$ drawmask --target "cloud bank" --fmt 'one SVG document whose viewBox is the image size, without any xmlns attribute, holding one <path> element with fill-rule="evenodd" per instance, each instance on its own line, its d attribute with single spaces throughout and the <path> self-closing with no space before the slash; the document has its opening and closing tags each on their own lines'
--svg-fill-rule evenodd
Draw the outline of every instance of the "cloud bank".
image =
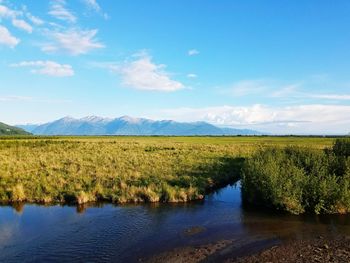
<svg viewBox="0 0 350 263">
<path fill-rule="evenodd" d="M 224 106 L 200 108 L 186 108 L 168 109 L 161 111 L 159 116 L 152 116 L 157 118 L 174 119 L 180 121 L 206 121 L 217 125 L 237 127 L 246 127 L 258 129 L 278 134 L 346 134 L 350 132 L 350 106 L 346 105 L 333 105 L 315 104 L 292 106 L 286 106 L 278 107 L 257 104 L 249 106 Z"/>
</svg>

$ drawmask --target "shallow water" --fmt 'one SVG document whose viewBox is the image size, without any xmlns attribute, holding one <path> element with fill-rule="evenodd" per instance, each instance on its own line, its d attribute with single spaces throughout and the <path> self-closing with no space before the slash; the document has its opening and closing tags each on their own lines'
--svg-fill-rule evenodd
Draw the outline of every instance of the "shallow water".
<svg viewBox="0 0 350 263">
<path fill-rule="evenodd" d="M 89 262 L 93 261 L 106 262 L 135 262 L 153 255 L 176 247 L 204 244 L 224 239 L 233 239 L 235 244 L 230 253 L 235 256 L 290 239 L 312 237 L 322 235 L 350 234 L 350 216 L 294 216 L 243 209 L 241 203 L 240 186 L 236 183 L 206 197 L 205 201 L 182 204 L 154 204 L 115 206 L 110 204 L 86 207 L 58 206 L 20 205 L 15 207 L 7 206 L 0 207 L 0 262 L 64 262 L 68 261 Z"/>
</svg>

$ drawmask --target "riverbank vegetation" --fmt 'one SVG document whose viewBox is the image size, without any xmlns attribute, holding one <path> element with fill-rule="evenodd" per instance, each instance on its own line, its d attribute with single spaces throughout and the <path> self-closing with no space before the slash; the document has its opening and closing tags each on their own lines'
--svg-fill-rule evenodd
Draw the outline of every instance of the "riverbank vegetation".
<svg viewBox="0 0 350 263">
<path fill-rule="evenodd" d="M 2 137 L 0 141 L 0 202 L 4 203 L 13 202 L 37 202 L 42 203 L 63 202 L 83 203 L 103 200 L 117 203 L 134 202 L 180 202 L 201 199 L 209 190 L 238 180 L 240 171 L 244 158 L 249 157 L 260 148 L 273 146 L 278 147 L 284 147 L 288 145 L 305 145 L 310 148 L 319 149 L 331 145 L 333 139 L 325 138 L 269 137 L 17 137 Z"/>
<path fill-rule="evenodd" d="M 322 213 L 346 213 L 350 212 L 350 139 L 337 139 L 332 147 L 328 147 L 323 150 L 308 148 L 310 147 L 296 147 L 276 148 L 276 147 L 261 149 L 250 158 L 245 161 L 242 174 L 242 192 L 244 201 L 249 204 L 259 205 L 289 212 L 295 214 L 299 214 L 307 212 L 319 214 Z"/>
</svg>

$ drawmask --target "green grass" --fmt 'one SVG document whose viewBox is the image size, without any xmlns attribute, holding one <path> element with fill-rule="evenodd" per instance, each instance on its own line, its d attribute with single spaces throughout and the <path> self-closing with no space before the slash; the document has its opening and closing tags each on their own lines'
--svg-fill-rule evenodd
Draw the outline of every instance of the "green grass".
<svg viewBox="0 0 350 263">
<path fill-rule="evenodd" d="M 333 139 L 329 138 L 283 137 L 122 137 L 107 136 L 103 137 L 0 137 L 0 202 L 6 203 L 19 201 L 45 203 L 58 202 L 69 202 L 84 203 L 93 201 L 104 200 L 117 203 L 134 202 L 183 202 L 202 198 L 208 191 L 239 179 L 240 171 L 244 159 L 250 157 L 260 149 L 273 146 L 280 148 L 291 145 L 315 149 L 321 149 L 332 146 Z"/>
</svg>

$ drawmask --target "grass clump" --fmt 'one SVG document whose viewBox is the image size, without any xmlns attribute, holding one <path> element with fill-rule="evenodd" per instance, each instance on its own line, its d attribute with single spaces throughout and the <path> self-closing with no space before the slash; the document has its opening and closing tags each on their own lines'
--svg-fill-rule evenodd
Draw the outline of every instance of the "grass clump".
<svg viewBox="0 0 350 263">
<path fill-rule="evenodd" d="M 337 139 L 332 148 L 322 150 L 298 147 L 274 148 L 263 149 L 259 151 L 245 162 L 242 173 L 242 193 L 244 201 L 249 204 L 260 205 L 277 209 L 295 214 L 299 214 L 307 212 L 319 214 L 322 213 L 346 213 L 350 212 L 350 139 Z"/>
</svg>

